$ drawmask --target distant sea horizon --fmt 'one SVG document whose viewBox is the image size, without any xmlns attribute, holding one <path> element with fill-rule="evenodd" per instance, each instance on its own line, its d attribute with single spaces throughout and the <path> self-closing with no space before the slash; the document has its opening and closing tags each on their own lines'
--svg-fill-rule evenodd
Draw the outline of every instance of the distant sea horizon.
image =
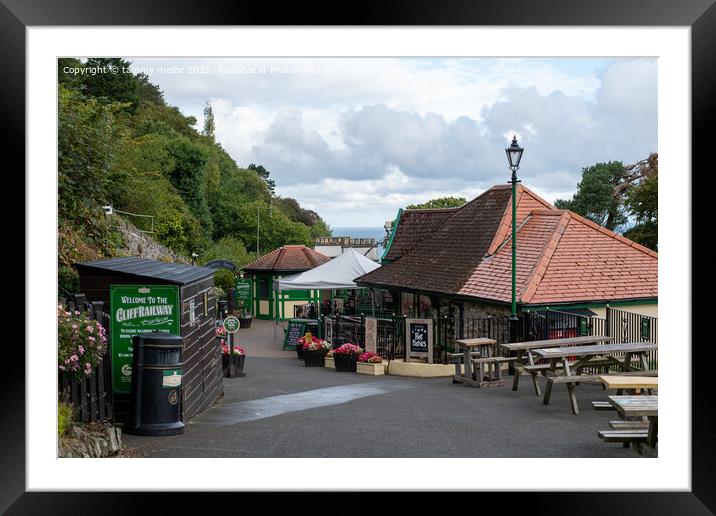
<svg viewBox="0 0 716 516">
<path fill-rule="evenodd" d="M 380 242 L 385 236 L 385 229 L 381 227 L 380 228 L 370 227 L 337 227 L 332 229 L 332 237 L 372 238 L 375 238 L 376 242 Z M 382 246 L 378 246 L 380 252 L 383 249 Z"/>
</svg>

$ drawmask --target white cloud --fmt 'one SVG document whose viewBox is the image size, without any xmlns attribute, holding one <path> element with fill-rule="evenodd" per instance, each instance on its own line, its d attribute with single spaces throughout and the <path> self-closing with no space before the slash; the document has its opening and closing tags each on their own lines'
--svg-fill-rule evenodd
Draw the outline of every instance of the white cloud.
<svg viewBox="0 0 716 516">
<path fill-rule="evenodd" d="M 621 60 L 491 59 L 258 59 L 161 59 L 162 63 L 197 67 L 209 74 L 151 74 L 151 79 L 159 83 L 168 101 L 201 121 L 204 102 L 210 99 L 215 113 L 217 138 L 241 167 L 253 162 L 263 164 L 277 181 L 279 194 L 294 197 L 326 218 L 333 225 L 380 225 L 403 205 L 445 195 L 473 196 L 492 185 L 504 183 L 509 176 L 504 150 L 515 133 L 525 150 L 519 177 L 549 200 L 568 196 L 576 187 L 582 167 L 601 161 L 633 162 L 657 150 L 657 65 L 654 59 Z M 136 66 L 156 67 L 158 59 L 136 59 Z"/>
</svg>

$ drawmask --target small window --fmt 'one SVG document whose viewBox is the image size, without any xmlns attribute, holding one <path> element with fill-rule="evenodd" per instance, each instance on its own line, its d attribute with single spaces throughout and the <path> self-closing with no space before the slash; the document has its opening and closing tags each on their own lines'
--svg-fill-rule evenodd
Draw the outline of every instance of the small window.
<svg viewBox="0 0 716 516">
<path fill-rule="evenodd" d="M 270 295 L 269 280 L 268 278 L 260 278 L 259 283 L 259 298 L 265 300 L 270 299 Z"/>
</svg>

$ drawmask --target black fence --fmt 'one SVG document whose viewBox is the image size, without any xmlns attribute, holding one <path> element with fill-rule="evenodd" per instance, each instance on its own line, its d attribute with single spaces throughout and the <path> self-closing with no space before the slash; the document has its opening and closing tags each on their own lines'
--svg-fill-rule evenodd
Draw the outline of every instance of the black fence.
<svg viewBox="0 0 716 516">
<path fill-rule="evenodd" d="M 649 342 L 658 344 L 657 333 L 659 319 L 607 307 L 606 318 L 597 317 L 587 312 L 547 310 L 538 312 L 526 312 L 519 315 L 515 331 L 515 342 L 599 335 L 612 336 L 615 342 Z M 499 343 L 510 342 L 510 321 L 508 316 L 489 316 L 474 318 L 445 317 L 433 319 L 433 362 L 450 364 L 450 354 L 456 351 L 456 340 L 483 337 L 495 339 Z M 391 313 L 381 313 L 377 318 L 377 353 L 386 359 L 405 359 L 405 316 L 396 316 Z M 357 316 L 337 315 L 329 319 L 334 323 L 333 336 L 361 346 L 365 345 L 365 318 L 368 314 Z M 649 368 L 657 368 L 657 351 L 648 354 Z"/>
<path fill-rule="evenodd" d="M 107 348 L 101 361 L 91 375 L 81 380 L 75 380 L 62 373 L 58 373 L 58 390 L 60 399 L 66 399 L 73 407 L 73 415 L 75 419 L 84 422 L 90 422 L 110 420 L 114 417 L 111 381 L 110 339 L 109 326 L 110 318 L 109 314 L 104 312 L 103 302 L 88 303 L 82 293 L 58 298 L 59 303 L 69 311 L 77 311 L 87 315 L 90 319 L 99 321 L 107 330 Z"/>
</svg>

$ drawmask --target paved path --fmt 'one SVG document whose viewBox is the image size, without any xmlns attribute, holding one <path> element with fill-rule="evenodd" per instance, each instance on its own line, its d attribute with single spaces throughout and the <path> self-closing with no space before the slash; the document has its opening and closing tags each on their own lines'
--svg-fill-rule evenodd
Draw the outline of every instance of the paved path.
<svg viewBox="0 0 716 516">
<path fill-rule="evenodd" d="M 246 350 L 247 358 L 252 357 L 277 358 L 296 358 L 296 352 L 292 351 L 282 350 L 283 340 L 284 335 L 283 330 L 286 326 L 287 322 L 279 322 L 278 326 L 274 321 L 254 319 L 250 328 L 241 328 L 237 333 L 238 339 L 238 344 Z"/>
<path fill-rule="evenodd" d="M 190 420 L 183 435 L 166 437 L 123 436 L 123 441 L 137 457 L 459 457 L 466 454 L 473 457 L 612 457 L 639 458 L 638 454 L 615 443 L 605 443 L 598 438 L 597 431 L 609 428 L 608 422 L 615 413 L 591 410 L 590 400 L 605 400 L 609 392 L 596 385 L 579 385 L 582 415 L 572 416 L 565 389 L 556 389 L 549 407 L 528 388 L 514 393 L 509 385 L 487 389 L 477 389 L 454 384 L 447 378 L 423 379 L 387 376 L 379 377 L 337 372 L 323 368 L 307 368 L 291 354 L 292 360 L 256 357 L 248 354 L 244 378 L 224 379 L 225 396 L 221 403 Z"/>
</svg>

